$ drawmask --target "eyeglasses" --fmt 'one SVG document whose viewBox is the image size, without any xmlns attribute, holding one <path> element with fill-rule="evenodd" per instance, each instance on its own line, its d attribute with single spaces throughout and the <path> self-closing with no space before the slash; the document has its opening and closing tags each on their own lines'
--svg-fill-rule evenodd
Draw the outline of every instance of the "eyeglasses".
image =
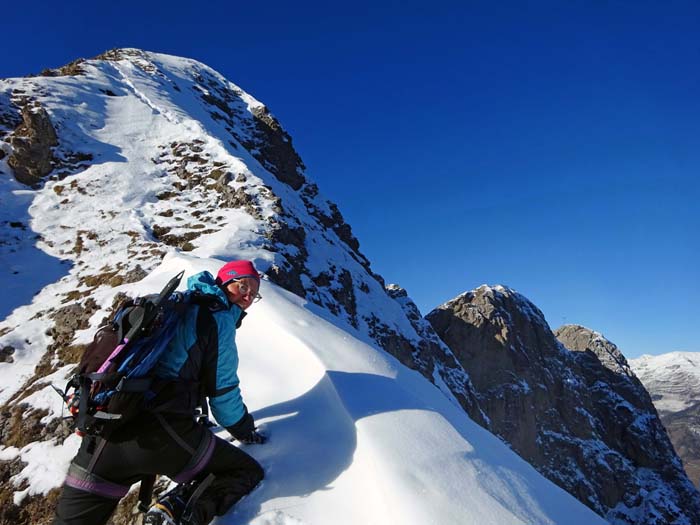
<svg viewBox="0 0 700 525">
<path fill-rule="evenodd" d="M 252 290 L 250 286 L 246 283 L 242 281 L 234 281 L 238 283 L 238 287 L 239 293 L 240 293 L 245 296 L 249 294 Z M 259 302 L 262 298 L 262 296 L 258 293 L 256 293 L 253 299 L 254 304 L 255 303 Z"/>
</svg>

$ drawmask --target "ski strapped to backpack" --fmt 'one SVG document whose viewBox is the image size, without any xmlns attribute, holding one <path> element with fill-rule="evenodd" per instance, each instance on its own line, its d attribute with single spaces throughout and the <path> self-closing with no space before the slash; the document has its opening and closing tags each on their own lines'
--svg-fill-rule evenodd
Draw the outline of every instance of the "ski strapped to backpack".
<svg viewBox="0 0 700 525">
<path fill-rule="evenodd" d="M 108 439 L 114 431 L 143 412 L 147 402 L 156 395 L 151 389 L 153 379 L 151 371 L 172 339 L 179 321 L 190 303 L 192 294 L 175 292 L 183 276 L 184 270 L 171 279 L 159 294 L 150 295 L 128 300 L 119 307 L 111 323 L 99 329 L 83 354 L 77 373 L 67 384 L 63 397 L 76 421 L 76 432 L 81 435 L 87 434 Z"/>
</svg>

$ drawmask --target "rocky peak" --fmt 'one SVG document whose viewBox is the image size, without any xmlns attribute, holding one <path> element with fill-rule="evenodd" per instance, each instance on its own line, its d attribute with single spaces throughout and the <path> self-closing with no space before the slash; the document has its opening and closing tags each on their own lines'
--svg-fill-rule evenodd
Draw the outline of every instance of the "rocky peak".
<svg viewBox="0 0 700 525">
<path fill-rule="evenodd" d="M 579 366 L 585 367 L 588 374 L 614 386 L 614 390 L 630 404 L 645 411 L 653 411 L 653 404 L 649 394 L 632 370 L 627 361 L 616 345 L 608 340 L 600 334 L 580 325 L 566 325 L 557 329 L 554 333 L 557 338 L 568 350 L 578 353 L 576 356 Z"/>
<path fill-rule="evenodd" d="M 580 325 L 564 325 L 554 331 L 555 336 L 568 350 L 579 352 L 592 352 L 597 357 L 601 364 L 614 373 L 623 375 L 631 379 L 636 379 L 626 359 L 615 344 L 609 341 L 600 334 Z"/>
<path fill-rule="evenodd" d="M 572 352 L 558 341 L 538 308 L 520 294 L 503 286 L 483 286 L 459 296 L 429 313 L 426 317 L 469 375 L 479 404 L 488 418 L 490 428 L 544 475 L 614 524 L 675 524 L 700 522 L 700 497 L 689 481 L 649 398 L 629 370 L 624 357 L 612 343 L 581 327 L 565 327 L 559 332 L 566 341 L 574 341 Z"/>
<path fill-rule="evenodd" d="M 292 144 L 292 139 L 267 107 L 212 69 L 196 61 L 127 48 L 110 50 L 91 59 L 79 59 L 66 66 L 42 72 L 42 76 L 0 81 L 0 134 L 0 151 L 11 153 L 7 164 L 19 182 L 32 185 L 84 174 L 93 163 L 93 153 L 81 153 L 55 148 L 58 138 L 53 127 L 61 126 L 63 142 L 74 147 L 92 142 L 73 123 L 81 122 L 88 129 L 103 129 L 100 112 L 109 104 L 118 109 L 123 101 L 135 100 L 143 104 L 145 111 L 161 116 L 161 120 L 181 125 L 181 138 L 154 145 L 151 165 L 141 168 L 146 172 L 158 169 L 172 185 L 157 192 L 156 214 L 144 224 L 122 229 L 131 254 L 138 252 L 140 263 L 147 269 L 157 263 L 169 247 L 185 251 L 196 251 L 199 240 L 219 232 L 225 225 L 220 211 L 235 209 L 249 215 L 256 222 L 253 246 L 263 248 L 267 275 L 278 284 L 343 318 L 356 328 L 364 322 L 357 309 L 357 293 L 370 294 L 367 276 L 380 284 L 373 292 L 383 294 L 383 280 L 371 271 L 370 264 L 336 205 L 320 196 L 317 186 L 306 179 L 304 164 Z M 53 185 L 58 205 L 69 205 L 74 193 L 87 194 L 86 186 L 73 179 L 69 185 Z M 323 260 L 308 248 L 329 244 L 338 246 L 339 260 L 325 262 L 324 267 L 310 269 L 309 259 Z M 86 246 L 85 239 L 97 235 L 84 228 L 76 228 L 73 253 L 82 254 Z M 82 111 L 76 101 L 77 93 L 90 93 L 103 106 Z M 58 77 L 63 77 L 60 85 L 69 88 L 48 102 L 46 97 Z M 228 154 L 212 154 L 223 146 L 229 149 Z M 88 279 L 102 272 L 95 267 Z M 95 209 L 96 214 L 119 212 Z M 190 221 L 175 222 L 190 214 Z M 345 257 L 356 270 L 347 268 Z M 137 234 L 144 226 L 147 236 Z M 137 135 L 144 131 L 124 130 Z M 198 210 L 189 204 L 197 200 Z"/>
</svg>

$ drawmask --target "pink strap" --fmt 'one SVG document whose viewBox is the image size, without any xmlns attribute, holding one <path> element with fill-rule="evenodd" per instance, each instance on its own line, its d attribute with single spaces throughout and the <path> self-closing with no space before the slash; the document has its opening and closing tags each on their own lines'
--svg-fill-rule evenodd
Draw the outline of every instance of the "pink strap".
<svg viewBox="0 0 700 525">
<path fill-rule="evenodd" d="M 125 338 L 123 343 L 117 346 L 113 351 L 108 358 L 98 370 L 97 373 L 103 373 L 107 369 L 111 362 L 113 358 L 115 358 L 129 341 Z"/>
</svg>

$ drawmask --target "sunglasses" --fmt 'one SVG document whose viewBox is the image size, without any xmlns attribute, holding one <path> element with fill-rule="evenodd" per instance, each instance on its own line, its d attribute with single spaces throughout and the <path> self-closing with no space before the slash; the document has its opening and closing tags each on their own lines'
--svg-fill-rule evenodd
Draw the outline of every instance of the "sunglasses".
<svg viewBox="0 0 700 525">
<path fill-rule="evenodd" d="M 246 283 L 242 281 L 234 281 L 238 283 L 238 289 L 241 294 L 245 296 L 252 292 L 252 288 Z M 253 302 L 256 303 L 260 301 L 263 297 L 258 293 L 256 293 L 253 299 Z"/>
</svg>

